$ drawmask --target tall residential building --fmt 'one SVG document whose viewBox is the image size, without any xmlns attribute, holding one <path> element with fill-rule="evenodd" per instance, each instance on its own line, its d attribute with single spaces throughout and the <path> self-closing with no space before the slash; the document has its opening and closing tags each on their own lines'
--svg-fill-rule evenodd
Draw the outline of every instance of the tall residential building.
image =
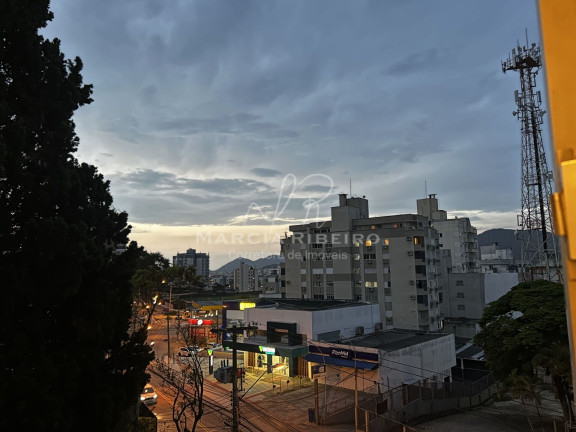
<svg viewBox="0 0 576 432">
<path fill-rule="evenodd" d="M 451 266 L 448 272 L 455 273 L 474 273 L 479 272 L 478 241 L 477 236 L 477 230 L 471 224 L 469 218 L 458 218 L 448 219 L 446 211 L 438 209 L 438 200 L 435 194 L 431 194 L 426 198 L 417 200 L 417 214 L 428 217 L 432 222 L 432 226 L 440 233 L 440 249 L 445 249 L 450 251 L 451 259 Z"/>
<path fill-rule="evenodd" d="M 234 290 L 238 292 L 253 292 L 259 290 L 259 283 L 258 270 L 242 261 L 239 267 L 234 270 Z"/>
<path fill-rule="evenodd" d="M 347 198 L 346 194 L 339 194 L 339 206 L 331 208 L 331 220 L 289 227 L 292 234 L 281 240 L 281 250 L 285 260 L 285 284 L 286 298 L 319 299 L 345 299 L 378 303 L 384 328 L 397 328 L 421 331 L 435 331 L 442 327 L 438 304 L 442 300 L 438 283 L 439 265 L 437 230 L 431 228 L 427 217 L 413 214 L 376 217 L 369 217 L 368 200 L 357 197 Z"/>
<path fill-rule="evenodd" d="M 184 253 L 177 253 L 177 255 L 173 257 L 173 266 L 178 267 L 185 267 L 194 266 L 196 269 L 197 275 L 202 276 L 208 279 L 209 273 L 210 258 L 209 254 L 198 252 L 194 249 L 189 249 Z"/>
</svg>

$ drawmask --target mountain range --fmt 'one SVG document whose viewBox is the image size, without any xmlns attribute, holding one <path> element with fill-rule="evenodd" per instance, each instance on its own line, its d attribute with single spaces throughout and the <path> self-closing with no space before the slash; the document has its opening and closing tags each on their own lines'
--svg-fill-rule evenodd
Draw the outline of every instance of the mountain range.
<svg viewBox="0 0 576 432">
<path fill-rule="evenodd" d="M 231 273 L 241 265 L 239 264 L 243 262 L 255 268 L 260 269 L 270 266 L 275 266 L 283 262 L 284 262 L 284 258 L 278 255 L 271 255 L 254 261 L 246 258 L 239 257 L 215 270 L 211 270 L 210 273 Z"/>
</svg>

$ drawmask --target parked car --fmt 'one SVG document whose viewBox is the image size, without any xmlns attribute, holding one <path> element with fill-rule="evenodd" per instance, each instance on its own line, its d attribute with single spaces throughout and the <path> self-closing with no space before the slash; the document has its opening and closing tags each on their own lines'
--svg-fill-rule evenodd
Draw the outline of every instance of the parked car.
<svg viewBox="0 0 576 432">
<path fill-rule="evenodd" d="M 147 405 L 156 404 L 157 402 L 157 394 L 154 389 L 151 385 L 147 384 L 143 390 L 140 398 L 143 403 Z"/>
<path fill-rule="evenodd" d="M 221 350 L 223 349 L 222 344 L 218 343 L 208 343 L 207 345 L 207 349 L 216 350 Z"/>
<path fill-rule="evenodd" d="M 189 357 L 193 355 L 195 355 L 204 350 L 197 346 L 189 346 L 187 347 L 181 347 L 178 352 L 178 356 L 185 357 Z"/>
</svg>

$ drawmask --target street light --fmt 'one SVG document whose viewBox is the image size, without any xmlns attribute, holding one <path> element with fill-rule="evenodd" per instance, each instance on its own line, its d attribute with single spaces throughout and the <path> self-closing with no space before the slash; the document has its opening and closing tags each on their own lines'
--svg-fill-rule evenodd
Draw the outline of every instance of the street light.
<svg viewBox="0 0 576 432">
<path fill-rule="evenodd" d="M 171 353 L 170 348 L 170 333 L 169 318 L 169 314 L 171 307 L 172 286 L 173 286 L 172 282 L 169 283 L 170 288 L 169 295 L 169 300 L 168 307 L 166 312 L 167 332 L 167 348 L 168 352 L 167 359 L 167 364 L 169 367 L 170 363 L 170 357 Z M 162 281 L 163 284 L 167 282 L 164 278 Z"/>
</svg>

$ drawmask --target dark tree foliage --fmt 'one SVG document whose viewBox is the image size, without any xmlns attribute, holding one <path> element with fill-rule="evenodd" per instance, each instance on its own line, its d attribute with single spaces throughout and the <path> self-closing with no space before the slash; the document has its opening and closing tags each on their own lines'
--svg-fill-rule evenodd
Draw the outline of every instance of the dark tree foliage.
<svg viewBox="0 0 576 432">
<path fill-rule="evenodd" d="M 572 397 L 570 385 L 571 378 L 568 335 L 563 285 L 543 280 L 522 283 L 512 288 L 510 292 L 490 304 L 485 310 L 479 323 L 481 328 L 474 341 L 484 349 L 488 366 L 499 380 L 520 376 L 530 379 L 534 378 L 539 370 L 550 376 L 555 390 L 563 409 L 565 419 L 569 420 L 572 416 L 568 401 Z"/>
<path fill-rule="evenodd" d="M 0 282 L 2 293 L 2 311 L 0 315 L 0 404 L 4 409 L 0 419 L 0 430 L 69 431 L 102 431 L 127 430 L 126 423 L 147 378 L 145 369 L 152 356 L 145 342 L 145 332 L 127 333 L 131 311 L 131 279 L 139 254 L 134 246 L 118 257 L 113 254 L 115 244 L 128 242 L 127 214 L 114 211 L 108 184 L 93 166 L 78 162 L 73 155 L 79 145 L 71 117 L 76 109 L 91 102 L 92 87 L 82 83 L 80 59 L 67 60 L 61 52 L 59 40 L 46 40 L 37 33 L 52 18 L 48 0 L 3 0 L 0 9 Z"/>
</svg>

